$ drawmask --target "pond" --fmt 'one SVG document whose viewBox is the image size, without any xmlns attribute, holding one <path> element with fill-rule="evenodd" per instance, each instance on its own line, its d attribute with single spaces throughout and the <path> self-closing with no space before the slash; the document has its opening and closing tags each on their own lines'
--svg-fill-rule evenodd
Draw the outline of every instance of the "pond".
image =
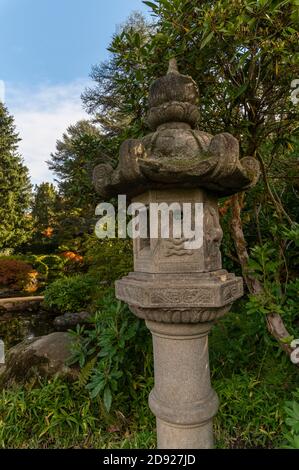
<svg viewBox="0 0 299 470">
<path fill-rule="evenodd" d="M 6 350 L 25 339 L 30 339 L 35 337 L 49 334 L 57 330 L 54 325 L 54 320 L 57 314 L 42 309 L 41 307 L 36 311 L 21 311 L 14 312 L 12 311 L 4 313 L 0 312 L 0 337 L 4 342 Z"/>
</svg>

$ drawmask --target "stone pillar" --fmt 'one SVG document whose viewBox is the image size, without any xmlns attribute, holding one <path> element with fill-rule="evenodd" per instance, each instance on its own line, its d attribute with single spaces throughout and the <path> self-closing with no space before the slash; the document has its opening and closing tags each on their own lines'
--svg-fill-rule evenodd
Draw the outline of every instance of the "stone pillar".
<svg viewBox="0 0 299 470">
<path fill-rule="evenodd" d="M 157 431 L 158 449 L 177 449 L 181 448 L 190 449 L 207 449 L 213 447 L 212 419 L 218 408 L 218 397 L 211 387 L 208 351 L 208 334 L 212 323 L 192 324 L 169 324 L 147 321 L 146 323 L 153 336 L 155 375 L 155 385 L 149 397 L 149 405 L 157 420 Z"/>
</svg>

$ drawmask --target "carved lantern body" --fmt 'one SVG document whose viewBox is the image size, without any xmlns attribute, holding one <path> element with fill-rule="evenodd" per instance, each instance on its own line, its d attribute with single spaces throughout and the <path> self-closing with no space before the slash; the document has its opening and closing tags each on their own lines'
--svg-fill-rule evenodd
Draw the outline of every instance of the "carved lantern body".
<svg viewBox="0 0 299 470">
<path fill-rule="evenodd" d="M 186 238 L 172 238 L 172 217 L 176 216 L 175 212 L 169 211 L 169 231 L 170 238 L 134 238 L 134 273 L 116 282 L 116 294 L 118 298 L 126 302 L 137 316 L 148 320 L 169 323 L 192 323 L 212 321 L 220 317 L 229 310 L 233 302 L 243 294 L 243 283 L 242 278 L 238 278 L 222 269 L 220 245 L 223 236 L 219 220 L 217 200 L 206 191 L 198 189 L 180 189 L 176 190 L 153 190 L 135 198 L 134 202 L 142 203 L 147 207 L 151 207 L 151 203 L 158 204 L 166 204 L 170 209 L 174 203 L 182 205 L 190 202 L 191 212 L 191 225 L 196 226 L 196 203 L 203 212 L 203 239 L 198 241 L 201 246 L 189 249 L 185 247 Z M 161 210 L 158 214 L 157 223 L 161 226 L 164 213 Z"/>
<path fill-rule="evenodd" d="M 222 269 L 220 246 L 223 234 L 219 221 L 217 197 L 231 194 L 250 187 L 258 180 L 259 170 L 256 160 L 249 158 L 239 159 L 239 144 L 234 137 L 226 133 L 214 136 L 195 129 L 198 116 L 198 89 L 193 80 L 177 71 L 176 64 L 172 59 L 167 75 L 157 80 L 150 89 L 148 121 L 149 126 L 154 132 L 139 140 L 130 140 L 123 143 L 120 150 L 119 166 L 114 170 L 109 164 L 98 165 L 94 173 L 94 183 L 102 197 L 126 193 L 134 202 L 143 204 L 149 224 L 146 236 L 134 238 L 134 272 L 116 282 L 116 297 L 127 303 L 134 314 L 144 319 L 153 336 L 155 372 L 155 385 L 149 399 L 150 408 L 157 417 L 158 448 L 213 448 L 212 419 L 217 411 L 218 399 L 210 384 L 208 349 L 208 333 L 214 321 L 229 311 L 233 302 L 243 295 L 243 280 Z M 183 225 L 185 205 L 189 206 L 190 227 L 194 228 L 194 238 L 186 236 L 183 226 L 181 235 L 175 234 L 174 221 L 179 219 Z M 162 227 L 165 222 L 165 213 L 161 210 L 152 217 L 152 206 L 161 208 L 164 204 L 170 209 L 167 220 L 168 232 L 162 234 Z M 198 244 L 191 243 L 197 238 Z"/>
</svg>

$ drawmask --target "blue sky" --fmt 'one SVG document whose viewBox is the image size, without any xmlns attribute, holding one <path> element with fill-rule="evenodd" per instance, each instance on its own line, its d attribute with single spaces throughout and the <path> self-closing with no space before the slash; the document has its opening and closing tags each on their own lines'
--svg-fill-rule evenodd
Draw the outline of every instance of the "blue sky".
<svg viewBox="0 0 299 470">
<path fill-rule="evenodd" d="M 89 83 L 89 75 L 92 65 L 106 59 L 108 54 L 106 49 L 117 27 L 124 22 L 133 11 L 147 12 L 148 8 L 139 0 L 0 0 L 0 98 L 4 99 L 10 111 L 15 117 L 17 128 L 22 139 L 20 150 L 30 171 L 33 183 L 54 179 L 44 162 L 55 149 L 55 143 L 69 124 L 86 117 L 81 105 L 80 94 Z"/>
</svg>

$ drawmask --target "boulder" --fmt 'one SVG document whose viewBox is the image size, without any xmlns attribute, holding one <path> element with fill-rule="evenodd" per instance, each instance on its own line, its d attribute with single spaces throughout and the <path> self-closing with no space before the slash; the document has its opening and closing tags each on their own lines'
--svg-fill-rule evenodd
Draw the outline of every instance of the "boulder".
<svg viewBox="0 0 299 470">
<path fill-rule="evenodd" d="M 62 331 L 66 330 L 70 328 L 76 327 L 76 325 L 83 325 L 90 324 L 91 319 L 91 315 L 92 316 L 90 312 L 82 311 L 83 312 L 73 313 L 66 313 L 63 315 L 56 317 L 54 321 L 54 325 L 58 330 Z"/>
<path fill-rule="evenodd" d="M 15 384 L 22 384 L 32 380 L 44 377 L 52 377 L 57 375 L 66 377 L 73 380 L 77 377 L 77 370 L 68 366 L 67 362 L 71 354 L 71 343 L 72 339 L 68 333 L 60 332 L 56 332 L 48 335 L 25 340 L 10 349 L 7 353 L 7 360 L 5 365 L 0 372 L 0 384 L 3 388 Z"/>
</svg>

